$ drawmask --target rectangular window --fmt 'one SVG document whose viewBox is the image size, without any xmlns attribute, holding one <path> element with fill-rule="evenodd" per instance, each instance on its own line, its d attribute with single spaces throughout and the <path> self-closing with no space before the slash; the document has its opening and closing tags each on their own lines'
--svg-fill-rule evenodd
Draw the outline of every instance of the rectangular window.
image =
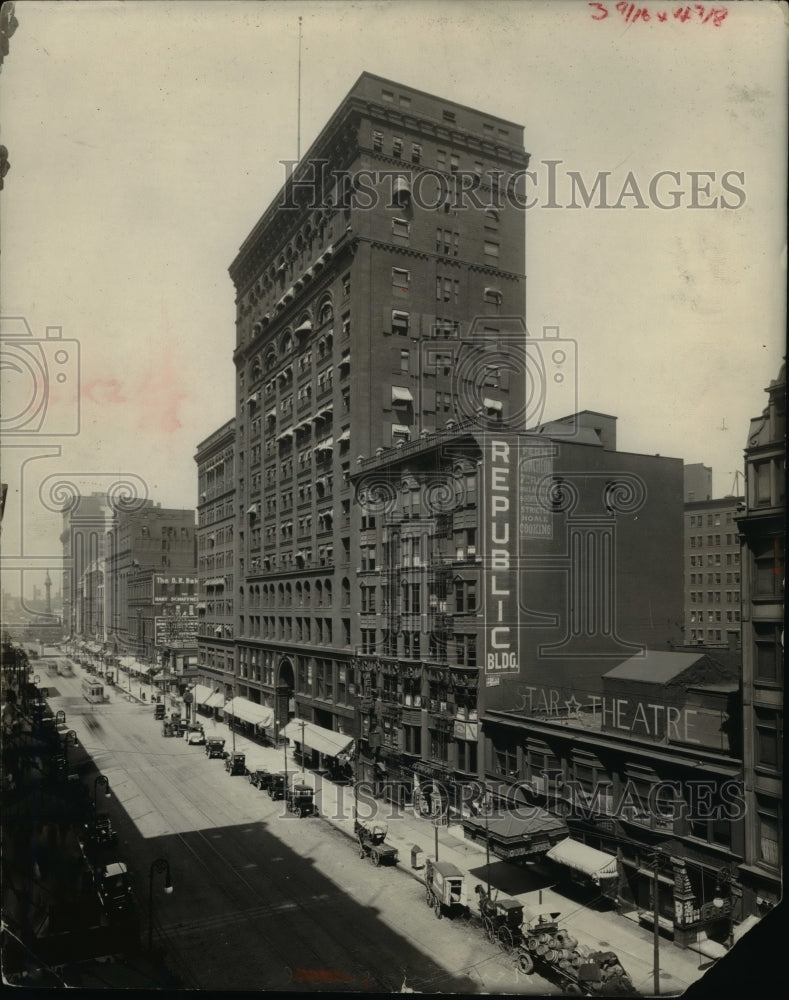
<svg viewBox="0 0 789 1000">
<path fill-rule="evenodd" d="M 402 156 L 403 142 L 401 138 L 397 137 L 393 137 L 392 144 L 392 154 L 394 158 L 399 158 Z"/>
<path fill-rule="evenodd" d="M 392 234 L 394 238 L 404 239 L 407 240 L 409 236 L 409 223 L 405 220 L 397 218 L 392 219 Z"/>
<path fill-rule="evenodd" d="M 383 148 L 383 133 L 379 131 L 373 131 L 373 150 L 377 152 L 381 152 Z"/>
<path fill-rule="evenodd" d="M 483 248 L 485 254 L 489 256 L 495 257 L 499 257 L 499 244 L 489 240 L 485 240 Z"/>
<path fill-rule="evenodd" d="M 777 812 L 777 808 L 765 808 L 759 800 L 757 800 L 760 852 L 760 862 L 774 868 L 778 868 L 780 848 L 779 843 L 779 828 Z"/>
<path fill-rule="evenodd" d="M 422 148 L 421 144 L 415 143 L 412 146 L 411 160 L 413 164 L 418 164 L 421 162 L 422 152 Z"/>
<path fill-rule="evenodd" d="M 400 350 L 400 373 L 408 373 L 409 369 L 409 364 L 410 352 L 406 349 Z"/>
<path fill-rule="evenodd" d="M 392 269 L 392 282 L 393 288 L 400 290 L 402 292 L 407 292 L 410 280 L 410 273 L 408 270 L 394 267 Z"/>
<path fill-rule="evenodd" d="M 393 309 L 391 322 L 392 326 L 392 331 L 395 335 L 406 336 L 408 335 L 410 324 L 409 313 Z"/>
</svg>

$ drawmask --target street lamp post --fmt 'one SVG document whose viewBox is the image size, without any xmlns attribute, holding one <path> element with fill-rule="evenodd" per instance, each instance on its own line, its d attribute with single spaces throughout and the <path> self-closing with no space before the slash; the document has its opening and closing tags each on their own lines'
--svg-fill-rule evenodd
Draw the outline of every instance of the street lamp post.
<svg viewBox="0 0 789 1000">
<path fill-rule="evenodd" d="M 173 888 L 170 870 L 169 861 L 163 858 L 157 858 L 151 864 L 149 872 L 149 895 L 148 918 L 148 951 L 151 952 L 153 945 L 153 879 L 155 873 L 165 873 L 164 893 L 168 895 L 173 894 Z"/>
<path fill-rule="evenodd" d="M 95 812 L 97 808 L 97 795 L 98 785 L 102 784 L 105 790 L 104 793 L 105 798 L 112 798 L 109 784 L 109 780 L 104 774 L 99 774 L 94 781 L 93 806 Z"/>
</svg>

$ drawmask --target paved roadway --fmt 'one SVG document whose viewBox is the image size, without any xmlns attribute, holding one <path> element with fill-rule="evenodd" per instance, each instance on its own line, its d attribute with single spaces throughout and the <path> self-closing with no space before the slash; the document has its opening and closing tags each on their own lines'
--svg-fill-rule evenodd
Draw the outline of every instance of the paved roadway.
<svg viewBox="0 0 789 1000">
<path fill-rule="evenodd" d="M 68 727 L 76 730 L 100 772 L 109 778 L 113 799 L 105 801 L 99 784 L 99 808 L 110 813 L 119 832 L 118 855 L 135 873 L 143 934 L 148 933 L 149 865 L 158 856 L 170 860 L 174 894 L 164 895 L 164 875 L 156 874 L 153 881 L 154 939 L 164 947 L 168 963 L 192 988 L 265 990 L 398 992 L 404 982 L 415 991 L 458 993 L 558 993 L 556 988 L 537 976 L 524 977 L 483 935 L 476 924 L 446 919 L 439 921 L 425 905 L 421 886 L 398 868 L 375 868 L 359 860 L 353 843 L 324 818 L 295 818 L 242 778 L 227 776 L 222 760 L 208 760 L 202 747 L 188 747 L 183 740 L 163 738 L 150 705 L 138 705 L 115 687 L 108 705 L 88 706 L 81 696 L 82 668 L 75 667 L 76 678 L 49 678 L 52 710 L 65 709 Z"/>
</svg>

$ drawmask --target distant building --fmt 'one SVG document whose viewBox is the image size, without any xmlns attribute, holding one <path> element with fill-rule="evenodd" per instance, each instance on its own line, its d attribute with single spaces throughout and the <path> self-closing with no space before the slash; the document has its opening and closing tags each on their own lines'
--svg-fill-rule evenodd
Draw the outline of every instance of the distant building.
<svg viewBox="0 0 789 1000">
<path fill-rule="evenodd" d="M 684 469 L 684 498 L 686 503 L 691 502 L 706 501 L 712 499 L 712 468 L 699 463 L 695 464 L 685 464 Z"/>
<path fill-rule="evenodd" d="M 718 499 L 687 501 L 684 506 L 684 568 L 685 644 L 711 647 L 738 646 L 740 633 L 740 544 L 736 516 L 743 497 L 728 496 Z"/>
<path fill-rule="evenodd" d="M 166 579 L 177 577 L 195 581 L 196 575 L 195 512 L 188 509 L 169 509 L 146 504 L 136 511 L 119 513 L 108 540 L 106 563 L 105 598 L 107 605 L 107 628 L 113 653 L 142 655 L 146 640 L 145 632 L 140 633 L 136 611 L 132 612 L 131 597 L 136 601 L 148 598 L 144 592 L 156 578 L 155 573 Z"/>
<path fill-rule="evenodd" d="M 737 521 L 742 537 L 742 616 L 744 764 L 747 815 L 744 862 L 741 868 L 744 895 L 749 912 L 763 914 L 781 898 L 783 827 L 783 777 L 784 625 L 786 501 L 786 375 L 784 363 L 776 380 L 767 387 L 768 403 L 761 415 L 751 421 L 745 453 L 745 505 Z"/>
<path fill-rule="evenodd" d="M 63 573 L 61 586 L 63 610 L 62 617 L 65 637 L 81 635 L 94 638 L 99 630 L 103 635 L 107 617 L 105 605 L 97 605 L 98 595 L 104 600 L 104 561 L 107 550 L 107 537 L 114 523 L 115 511 L 105 493 L 96 492 L 78 497 L 64 509 L 60 540 L 62 548 Z M 93 577 L 88 580 L 82 579 L 87 575 Z M 86 610 L 86 600 L 90 606 Z"/>
<path fill-rule="evenodd" d="M 236 420 L 231 419 L 198 445 L 195 457 L 198 478 L 197 531 L 198 620 L 197 639 L 198 658 L 196 700 L 210 708 L 220 708 L 226 698 L 232 698 L 235 669 L 234 646 L 234 595 L 236 578 L 235 553 L 236 494 L 235 485 L 235 452 Z"/>
</svg>

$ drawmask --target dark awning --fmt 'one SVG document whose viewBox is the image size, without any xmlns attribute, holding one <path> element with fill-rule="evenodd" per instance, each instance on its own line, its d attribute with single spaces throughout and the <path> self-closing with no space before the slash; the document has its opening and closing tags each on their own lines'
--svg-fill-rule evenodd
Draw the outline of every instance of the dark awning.
<svg viewBox="0 0 789 1000">
<path fill-rule="evenodd" d="M 489 838 L 492 852 L 502 858 L 507 859 L 545 853 L 556 843 L 567 838 L 569 834 L 565 821 L 535 806 L 523 807 L 517 812 L 499 812 L 487 817 L 473 817 L 462 820 L 464 832 L 470 839 Z"/>
</svg>

